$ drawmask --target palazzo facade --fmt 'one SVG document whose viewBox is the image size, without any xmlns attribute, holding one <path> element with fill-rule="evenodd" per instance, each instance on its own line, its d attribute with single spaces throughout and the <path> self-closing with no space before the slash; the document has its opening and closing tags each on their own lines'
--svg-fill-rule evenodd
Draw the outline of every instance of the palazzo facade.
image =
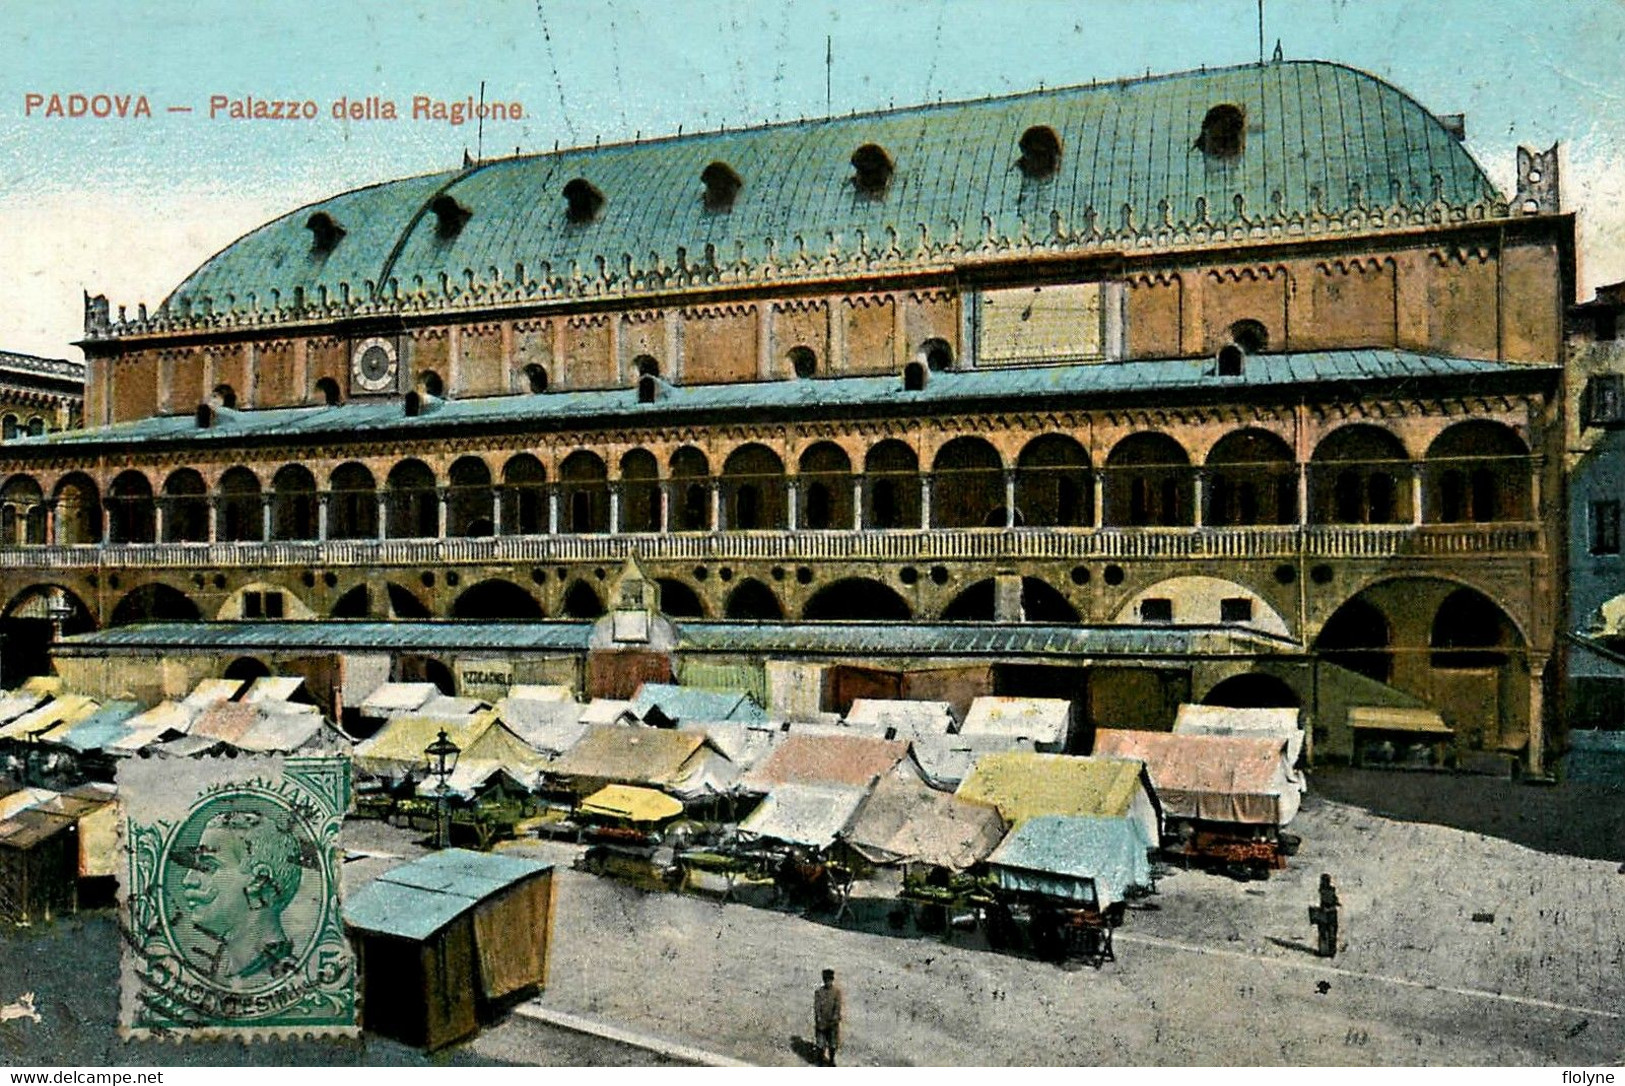
<svg viewBox="0 0 1625 1086">
<path fill-rule="evenodd" d="M 1273 63 L 495 160 L 347 192 L 275 219 L 214 256 L 152 311 L 86 301 L 87 428 L 0 446 L 6 528 L 0 551 L 9 669 L 40 667 L 50 639 L 142 624 L 145 645 L 184 650 L 197 622 L 529 623 L 597 619 L 627 558 L 658 585 L 661 612 L 715 648 L 736 628 L 740 652 L 876 663 L 874 624 L 896 624 L 899 645 L 943 644 L 939 659 L 1040 663 L 1044 651 L 980 648 L 958 635 L 1020 626 L 1084 632 L 1070 661 L 1119 693 L 1082 702 L 1093 723 L 1134 723 L 1135 630 L 1245 639 L 1247 653 L 1185 652 L 1180 698 L 1303 706 L 1324 756 L 1353 753 L 1345 711 L 1354 704 L 1436 708 L 1460 750 L 1514 753 L 1540 770 L 1561 619 L 1564 313 L 1574 293 L 1573 218 L 1559 206 L 1556 152 L 1520 152 L 1517 191 L 1501 194 L 1464 147 L 1462 118 L 1437 116 L 1376 77 L 1326 62 Z"/>
</svg>

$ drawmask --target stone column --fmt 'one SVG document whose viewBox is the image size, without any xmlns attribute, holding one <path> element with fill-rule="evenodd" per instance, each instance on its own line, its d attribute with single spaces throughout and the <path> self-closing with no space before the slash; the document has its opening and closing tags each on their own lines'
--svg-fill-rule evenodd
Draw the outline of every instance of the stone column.
<svg viewBox="0 0 1625 1086">
<path fill-rule="evenodd" d="M 724 529 L 722 496 L 720 480 L 713 478 L 709 481 L 711 508 L 711 530 L 718 533 Z"/>
<path fill-rule="evenodd" d="M 503 535 L 503 511 L 502 490 L 501 486 L 492 486 L 491 491 L 492 523 L 492 537 L 497 537 Z"/>
<path fill-rule="evenodd" d="M 619 534 L 621 519 L 621 503 L 622 489 L 620 483 L 608 483 L 608 504 L 609 508 L 608 521 L 608 531 L 610 535 Z"/>
<path fill-rule="evenodd" d="M 273 505 L 273 495 L 269 493 L 261 493 L 261 543 L 268 543 L 272 537 Z"/>
<path fill-rule="evenodd" d="M 44 543 L 49 546 L 54 546 L 56 542 L 56 522 L 57 502 L 53 499 L 48 499 L 44 502 L 45 514 L 45 532 Z"/>
<path fill-rule="evenodd" d="M 219 511 L 219 499 L 217 495 L 212 494 L 207 497 L 207 539 L 209 543 L 218 543 Z"/>
<path fill-rule="evenodd" d="M 932 479 L 930 475 L 922 473 L 920 477 L 920 529 L 929 529 L 932 525 L 931 497 L 932 491 Z"/>
<path fill-rule="evenodd" d="M 1005 512 L 1005 529 L 1014 529 L 1016 520 L 1016 484 L 1017 476 L 1015 471 L 1007 469 L 1003 472 Z"/>
<path fill-rule="evenodd" d="M 154 543 L 165 543 L 165 517 L 167 501 L 162 497 L 156 497 L 154 501 Z M 20 527 L 26 538 L 26 520 L 22 520 Z M 16 541 L 8 540 L 8 544 Z"/>
<path fill-rule="evenodd" d="M 1412 501 L 1411 522 L 1412 526 L 1420 526 L 1424 520 L 1424 495 L 1423 476 L 1424 464 L 1412 463 L 1411 468 L 1411 497 Z"/>
<path fill-rule="evenodd" d="M 1530 480 L 1529 503 L 1526 520 L 1537 523 L 1541 521 L 1542 487 L 1541 483 L 1544 463 L 1542 457 L 1532 457 L 1530 465 Z"/>
<path fill-rule="evenodd" d="M 1544 773 L 1544 762 L 1543 679 L 1547 658 L 1531 654 L 1529 658 L 1530 681 L 1529 700 L 1529 773 L 1538 777 Z"/>
<path fill-rule="evenodd" d="M 852 498 L 854 507 L 853 512 L 853 531 L 862 531 L 864 527 L 864 483 L 862 475 L 855 475 L 853 479 Z"/>
<path fill-rule="evenodd" d="M 799 527 L 799 507 L 800 483 L 798 478 L 786 478 L 786 526 L 788 531 L 795 532 Z"/>
<path fill-rule="evenodd" d="M 1093 528 L 1098 531 L 1104 526 L 1105 488 L 1105 477 L 1104 470 L 1098 468 L 1092 475 L 1093 511 Z"/>
<path fill-rule="evenodd" d="M 1297 466 L 1297 511 L 1296 522 L 1299 527 L 1306 527 L 1309 522 L 1309 468 L 1307 463 L 1300 462 Z"/>
<path fill-rule="evenodd" d="M 1206 486 L 1206 473 L 1200 470 L 1192 471 L 1192 485 L 1191 489 L 1193 506 L 1191 524 L 1198 529 L 1204 526 L 1204 505 Z"/>
<path fill-rule="evenodd" d="M 329 528 L 329 506 L 332 495 L 328 492 L 317 492 L 317 535 L 318 541 L 324 542 L 328 540 Z"/>
<path fill-rule="evenodd" d="M 449 487 L 437 487 L 435 491 L 435 498 L 437 506 L 436 538 L 443 539 L 447 538 L 448 521 Z"/>
<path fill-rule="evenodd" d="M 1024 621 L 1024 610 L 1022 606 L 1022 579 L 1018 573 L 1008 570 L 1000 570 L 995 575 L 995 606 L 994 622 L 999 623 L 1019 623 Z"/>
<path fill-rule="evenodd" d="M 387 534 L 389 515 L 388 491 L 378 491 L 375 496 L 376 512 L 377 519 L 375 537 L 381 541 L 387 538 Z"/>
<path fill-rule="evenodd" d="M 669 480 L 659 482 L 659 518 L 657 527 L 660 534 L 664 535 L 670 533 L 670 513 L 672 493 L 672 484 Z"/>
<path fill-rule="evenodd" d="M 547 488 L 548 512 L 548 534 L 553 535 L 559 534 L 560 524 L 560 496 L 556 484 L 550 484 Z"/>
</svg>

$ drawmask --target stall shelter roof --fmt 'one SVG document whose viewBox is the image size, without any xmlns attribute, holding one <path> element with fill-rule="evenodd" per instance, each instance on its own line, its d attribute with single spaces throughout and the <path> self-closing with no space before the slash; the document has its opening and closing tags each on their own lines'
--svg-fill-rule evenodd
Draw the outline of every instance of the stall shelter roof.
<svg viewBox="0 0 1625 1086">
<path fill-rule="evenodd" d="M 690 760 L 709 744 L 702 733 L 637 726 L 609 724 L 591 726 L 578 742 L 549 766 L 549 772 L 559 776 L 658 786 L 677 783 L 691 772 Z"/>
<path fill-rule="evenodd" d="M 1028 739 L 1041 744 L 1063 744 L 1067 741 L 1072 711 L 1071 703 L 1064 699 L 1032 698 L 997 696 L 983 696 L 974 698 L 959 734 L 970 736 L 997 735 L 1020 739 Z"/>
<path fill-rule="evenodd" d="M 1441 715 L 1432 710 L 1379 706 L 1361 707 L 1349 707 L 1347 714 L 1347 725 L 1352 730 L 1391 731 L 1433 735 L 1441 737 L 1453 736 L 1454 732 L 1443 720 Z"/>
<path fill-rule="evenodd" d="M 1304 738 L 1299 709 L 1283 707 L 1243 708 L 1185 703 L 1178 706 L 1173 731 L 1177 734 L 1236 735 L 1258 735 L 1279 736 L 1289 741 L 1289 762 L 1297 764 Z"/>
<path fill-rule="evenodd" d="M 682 815 L 684 808 L 681 802 L 655 789 L 617 784 L 612 784 L 603 788 L 580 802 L 578 809 L 581 814 L 621 819 L 637 823 L 659 822 Z"/>
<path fill-rule="evenodd" d="M 687 721 L 734 721 L 765 723 L 767 719 L 765 712 L 747 693 L 736 691 L 720 691 L 669 684 L 642 683 L 632 700 L 631 709 L 639 719 L 662 726 Z"/>
<path fill-rule="evenodd" d="M 854 700 L 843 721 L 847 727 L 884 738 L 912 738 L 922 735 L 945 735 L 953 730 L 956 722 L 949 703 L 940 701 L 859 698 Z"/>
<path fill-rule="evenodd" d="M 131 732 L 127 723 L 143 710 L 141 704 L 134 701 L 120 700 L 105 703 L 93 714 L 75 723 L 59 734 L 51 736 L 51 740 L 80 753 L 101 750 Z"/>
<path fill-rule="evenodd" d="M 1138 790 L 1151 791 L 1144 763 L 1132 760 L 1021 752 L 1002 752 L 983 755 L 955 793 L 962 799 L 994 805 L 1008 822 L 1017 823 L 1039 816 L 1123 816 L 1130 813 Z"/>
<path fill-rule="evenodd" d="M 488 710 L 471 716 L 439 717 L 404 715 L 391 718 L 378 733 L 356 746 L 353 756 L 358 769 L 374 773 L 392 773 L 427 765 L 426 749 L 444 729 L 449 740 L 460 748 L 459 759 L 500 763 L 516 771 L 543 766 L 546 759 L 529 748 L 511 731 L 497 720 L 495 712 Z"/>
<path fill-rule="evenodd" d="M 387 682 L 374 689 L 363 701 L 358 709 L 363 716 L 379 716 L 416 711 L 431 699 L 439 694 L 438 688 L 432 683 L 425 682 L 419 683 Z"/>
<path fill-rule="evenodd" d="M 1187 735 L 1131 730 L 1103 729 L 1096 732 L 1095 755 L 1143 760 L 1167 816 L 1244 824 L 1285 826 L 1297 812 L 1302 785 L 1288 762 L 1288 741 L 1283 737 L 1253 736 Z"/>
<path fill-rule="evenodd" d="M 72 694 L 63 694 L 22 714 L 0 728 L 0 738 L 27 741 L 37 738 L 47 738 L 50 732 L 79 722 L 91 716 L 99 707 L 98 703 L 89 697 Z"/>
<path fill-rule="evenodd" d="M 793 732 L 739 781 L 744 791 L 769 792 L 784 783 L 855 786 L 867 789 L 876 778 L 889 773 L 908 755 L 908 743 L 898 740 L 886 740 L 859 735 L 806 735 Z"/>
<path fill-rule="evenodd" d="M 349 897 L 343 908 L 345 923 L 359 930 L 416 941 L 426 940 L 464 913 L 516 883 L 551 870 L 552 864 L 506 855 L 447 848 L 387 872 Z"/>
<path fill-rule="evenodd" d="M 880 781 L 842 837 L 872 864 L 922 863 L 962 870 L 986 858 L 1003 838 L 1006 827 L 997 810 L 988 804 L 973 803 L 933 789 L 920 780 L 903 777 L 886 777 Z"/>
<path fill-rule="evenodd" d="M 1019 751 L 1035 752 L 1035 744 L 1029 740 L 1014 740 L 998 736 L 916 736 L 911 743 L 911 752 L 925 780 L 934 787 L 949 791 L 954 791 L 971 771 L 979 758 L 991 753 Z"/>
<path fill-rule="evenodd" d="M 515 700 L 511 696 L 498 702 L 494 710 L 500 720 L 534 750 L 549 756 L 555 756 L 573 747 L 587 731 L 587 725 L 579 721 L 581 705 L 567 701 L 549 701 Z"/>
<path fill-rule="evenodd" d="M 1151 889 L 1152 873 L 1149 855 L 1152 846 L 1138 822 L 1128 818 L 1088 816 L 1040 816 L 1021 823 L 1005 837 L 987 860 L 994 877 L 1002 888 L 1037 893 L 1084 905 L 1092 902 L 1102 909 L 1124 899 L 1130 888 Z"/>
<path fill-rule="evenodd" d="M 830 847 L 852 820 L 868 793 L 866 788 L 846 785 L 785 783 L 775 787 L 747 818 L 739 824 L 739 831 L 743 834 L 821 850 Z"/>
</svg>

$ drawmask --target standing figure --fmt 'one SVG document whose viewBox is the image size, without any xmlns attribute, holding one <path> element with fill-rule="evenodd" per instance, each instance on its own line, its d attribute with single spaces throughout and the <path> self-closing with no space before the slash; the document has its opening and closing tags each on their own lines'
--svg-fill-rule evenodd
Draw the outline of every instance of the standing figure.
<svg viewBox="0 0 1625 1086">
<path fill-rule="evenodd" d="M 1320 876 L 1319 889 L 1319 906 L 1310 908 L 1310 918 L 1317 928 L 1318 938 L 1317 955 L 1326 958 L 1334 957 L 1337 949 L 1339 925 L 1338 911 L 1340 904 L 1336 889 L 1329 874 L 1324 873 Z"/>
<path fill-rule="evenodd" d="M 843 1014 L 843 998 L 841 990 L 835 983 L 835 975 L 833 969 L 824 969 L 822 973 L 822 984 L 814 993 L 815 1040 L 818 1063 L 822 1066 L 835 1066 L 840 1037 L 840 1027 Z"/>
</svg>

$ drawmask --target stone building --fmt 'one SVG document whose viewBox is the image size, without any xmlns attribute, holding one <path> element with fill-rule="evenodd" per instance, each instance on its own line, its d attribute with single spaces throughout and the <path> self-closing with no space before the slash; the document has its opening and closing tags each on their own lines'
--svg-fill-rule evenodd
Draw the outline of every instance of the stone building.
<svg viewBox="0 0 1625 1086">
<path fill-rule="evenodd" d="M 496 160 L 350 191 L 268 222 L 205 263 L 154 310 L 86 304 L 87 429 L 0 448 L 9 500 L 34 502 L 0 555 L 10 646 L 48 598 L 61 666 L 108 684 L 180 686 L 200 672 L 334 662 L 340 690 L 362 674 L 552 678 L 604 693 L 648 675 L 760 687 L 779 713 L 817 713 L 874 691 L 1044 694 L 1071 697 L 1085 726 L 1166 724 L 1180 700 L 1302 706 L 1323 757 L 1353 754 L 1350 706 L 1436 707 L 1460 750 L 1514 751 L 1540 767 L 1560 606 L 1563 314 L 1574 293 L 1573 219 L 1559 207 L 1556 153 L 1521 152 L 1516 192 L 1499 193 L 1463 145 L 1463 127 L 1370 75 L 1327 62 L 1279 62 Z M 635 555 L 653 622 L 589 626 L 627 601 L 619 570 Z"/>
<path fill-rule="evenodd" d="M 65 359 L 46 358 L 0 350 L 0 441 L 9 442 L 18 438 L 78 427 L 83 423 L 85 364 Z"/>
</svg>

